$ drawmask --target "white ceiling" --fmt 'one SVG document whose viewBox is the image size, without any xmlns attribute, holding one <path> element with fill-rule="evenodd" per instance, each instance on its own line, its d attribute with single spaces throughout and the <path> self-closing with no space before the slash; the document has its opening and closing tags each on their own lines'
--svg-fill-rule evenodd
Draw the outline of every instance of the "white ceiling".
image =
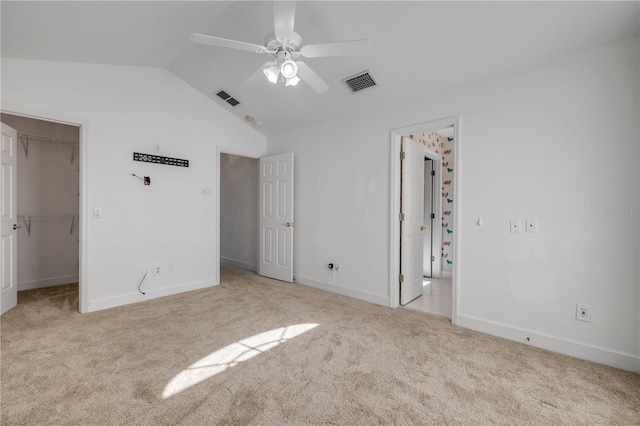
<svg viewBox="0 0 640 426">
<path fill-rule="evenodd" d="M 305 84 L 285 88 L 262 81 L 252 88 L 241 88 L 240 83 L 270 58 L 266 55 L 193 44 L 188 37 L 194 32 L 261 44 L 266 34 L 273 29 L 272 2 L 231 2 L 127 2 L 123 1 L 35 2 L 2 0 L 1 5 L 1 57 L 160 67 L 166 68 L 195 88 L 222 105 L 241 119 L 248 113 L 264 124 L 259 131 L 268 136 L 335 117 L 419 97 L 427 99 L 430 92 L 522 69 L 576 52 L 638 35 L 640 31 L 640 2 L 497 2 L 301 1 L 297 3 L 295 29 L 307 44 L 369 38 L 374 46 L 371 53 L 354 57 L 316 58 L 304 60 L 331 86 L 329 91 L 318 95 Z M 380 86 L 355 94 L 349 93 L 340 80 L 364 70 L 369 70 Z M 234 108 L 220 101 L 214 94 L 222 88 L 242 103 Z"/>
</svg>

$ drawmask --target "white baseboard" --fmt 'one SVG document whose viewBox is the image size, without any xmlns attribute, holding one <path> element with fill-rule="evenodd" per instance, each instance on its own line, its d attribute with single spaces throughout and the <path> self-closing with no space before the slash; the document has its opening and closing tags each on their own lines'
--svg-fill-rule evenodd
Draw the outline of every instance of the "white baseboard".
<svg viewBox="0 0 640 426">
<path fill-rule="evenodd" d="M 446 270 L 442 270 L 442 271 L 441 275 L 443 279 L 452 279 L 452 271 Z"/>
<path fill-rule="evenodd" d="M 28 290 L 32 289 L 43 288 L 60 285 L 73 283 L 77 283 L 79 280 L 79 275 L 73 275 L 71 276 L 67 276 L 51 278 L 20 282 L 18 284 L 18 291 Z"/>
<path fill-rule="evenodd" d="M 457 325 L 463 327 L 500 337 L 542 348 L 555 352 L 633 372 L 640 373 L 640 356 L 615 350 L 610 348 L 574 341 L 560 337 L 486 320 L 465 315 L 459 314 L 457 318 Z"/>
<path fill-rule="evenodd" d="M 211 280 L 193 282 L 155 289 L 146 290 L 144 295 L 138 292 L 125 294 L 91 301 L 89 301 L 86 312 L 92 312 L 129 304 L 141 302 L 162 297 L 205 288 L 214 286 L 219 284 Z"/>
<path fill-rule="evenodd" d="M 233 259 L 221 256 L 220 261 L 221 263 L 230 265 L 255 272 L 257 271 L 257 266 Z"/>
<path fill-rule="evenodd" d="M 323 290 L 354 298 L 387 307 L 389 307 L 389 298 L 386 296 L 382 296 L 370 293 L 338 286 L 331 285 L 318 281 L 302 277 L 295 276 L 294 281 L 298 283 L 322 290 Z"/>
</svg>

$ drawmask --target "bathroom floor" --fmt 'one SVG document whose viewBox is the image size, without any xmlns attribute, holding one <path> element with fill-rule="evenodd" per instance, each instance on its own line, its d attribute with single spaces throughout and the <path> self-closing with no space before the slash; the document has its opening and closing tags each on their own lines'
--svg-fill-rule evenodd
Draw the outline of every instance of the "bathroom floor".
<svg viewBox="0 0 640 426">
<path fill-rule="evenodd" d="M 452 283 L 451 279 L 424 278 L 423 283 L 423 294 L 403 307 L 446 317 L 451 320 L 452 314 Z"/>
</svg>

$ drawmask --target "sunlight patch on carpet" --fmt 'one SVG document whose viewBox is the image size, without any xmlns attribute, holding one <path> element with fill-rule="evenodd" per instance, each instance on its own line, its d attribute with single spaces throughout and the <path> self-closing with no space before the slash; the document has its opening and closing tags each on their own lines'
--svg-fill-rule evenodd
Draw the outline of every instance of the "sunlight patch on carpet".
<svg viewBox="0 0 640 426">
<path fill-rule="evenodd" d="M 303 323 L 271 330 L 244 339 L 211 353 L 188 367 L 172 378 L 166 386 L 162 395 L 164 399 L 171 397 L 226 370 L 252 358 L 276 346 L 302 334 L 318 326 L 320 324 L 308 323 Z"/>
</svg>

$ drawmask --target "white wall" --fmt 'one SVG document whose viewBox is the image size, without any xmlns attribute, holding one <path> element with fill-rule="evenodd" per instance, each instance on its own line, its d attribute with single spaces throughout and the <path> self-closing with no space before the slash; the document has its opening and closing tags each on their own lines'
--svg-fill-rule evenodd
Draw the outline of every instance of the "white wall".
<svg viewBox="0 0 640 426">
<path fill-rule="evenodd" d="M 7 59 L 2 59 L 2 108 L 4 112 L 18 112 L 82 124 L 82 196 L 80 213 L 83 218 L 81 260 L 81 309 L 91 311 L 217 284 L 219 280 L 217 266 L 218 259 L 216 223 L 217 149 L 221 146 L 231 146 L 258 156 L 266 150 L 265 138 L 166 70 L 148 68 Z M 152 153 L 155 144 L 160 145 L 160 155 L 189 159 L 189 168 L 133 162 L 132 152 Z M 141 268 L 157 262 L 165 267 L 161 275 L 148 277 L 143 284 L 146 295 L 139 294 L 137 288 L 142 277 Z M 151 186 L 145 186 L 133 174 L 151 177 Z M 91 218 L 93 207 L 102 208 L 102 219 Z M 174 262 L 175 272 L 166 272 L 167 262 Z M 212 196 L 200 195 L 203 188 L 212 188 Z"/>
<path fill-rule="evenodd" d="M 72 144 L 58 144 L 32 140 L 28 142 L 28 157 L 21 141 L 17 145 L 17 205 L 18 215 L 52 215 L 57 217 L 31 219 L 30 233 L 24 221 L 20 219 L 21 228 L 17 231 L 17 271 L 18 289 L 23 290 L 78 282 L 79 238 L 77 218 L 73 217 L 59 217 L 63 215 L 77 215 L 79 211 L 79 173 L 78 148 Z M 5 114 L 1 114 L 2 122 L 25 134 L 43 136 L 77 143 L 79 139 L 79 127 Z"/>
<path fill-rule="evenodd" d="M 390 129 L 460 115 L 461 124 L 456 155 L 459 155 L 460 249 L 458 284 L 459 306 L 457 324 L 524 342 L 529 336 L 530 344 L 640 372 L 639 309 L 639 228 L 637 216 L 608 217 L 606 210 L 639 209 L 639 40 L 635 38 L 558 60 L 537 68 L 441 92 L 372 113 L 351 116 L 269 138 L 269 153 L 296 152 L 296 253 L 294 272 L 297 281 L 382 304 L 389 304 L 389 199 Z M 538 234 L 509 234 L 509 218 L 537 218 Z M 588 323 L 575 320 L 575 303 L 591 304 L 592 320 Z M 341 262 L 335 286 L 330 288 L 325 264 L 330 260 Z M 482 228 L 474 224 L 480 215 L 484 221 Z"/>
<path fill-rule="evenodd" d="M 258 227 L 257 223 L 258 201 L 258 160 L 245 157 L 221 153 L 220 160 L 220 251 L 221 261 L 251 270 L 257 270 Z"/>
</svg>

